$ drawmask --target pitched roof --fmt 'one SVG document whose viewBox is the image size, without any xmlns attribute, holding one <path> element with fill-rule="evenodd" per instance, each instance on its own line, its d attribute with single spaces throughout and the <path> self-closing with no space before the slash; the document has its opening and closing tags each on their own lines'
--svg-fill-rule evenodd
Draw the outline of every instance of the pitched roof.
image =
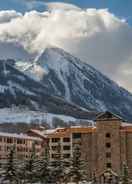
<svg viewBox="0 0 132 184">
<path fill-rule="evenodd" d="M 27 136 L 29 135 L 24 134 L 20 134 L 8 133 L 0 132 L 0 136 L 3 137 L 12 137 L 10 138 L 14 137 L 12 138 L 24 139 L 26 139 L 39 141 L 43 140 L 37 137 Z"/>
<path fill-rule="evenodd" d="M 105 120 L 108 119 L 106 120 L 111 119 L 116 119 L 114 118 L 124 121 L 122 117 L 109 111 L 105 111 L 105 112 L 100 113 L 96 116 L 96 120 L 103 120 L 101 119 Z"/>
</svg>

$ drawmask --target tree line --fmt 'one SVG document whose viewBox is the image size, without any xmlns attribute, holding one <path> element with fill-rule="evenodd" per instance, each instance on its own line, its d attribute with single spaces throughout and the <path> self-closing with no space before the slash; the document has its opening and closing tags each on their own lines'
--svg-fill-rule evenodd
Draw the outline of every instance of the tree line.
<svg viewBox="0 0 132 184">
<path fill-rule="evenodd" d="M 22 160 L 16 159 L 15 145 L 10 150 L 7 158 L 4 162 L 2 161 L 1 160 L 0 167 L 0 184 L 63 184 L 61 183 L 66 184 L 72 182 L 79 184 L 80 181 L 85 181 L 85 182 L 89 181 L 88 177 L 87 176 L 87 168 L 86 161 L 84 161 L 81 157 L 79 148 L 77 147 L 74 149 L 72 158 L 70 159 L 64 159 L 61 154 L 60 146 L 58 146 L 58 148 L 55 160 L 50 161 L 49 155 L 49 151 L 48 146 L 43 152 L 42 156 L 38 157 L 36 154 L 35 150 L 35 146 L 33 146 L 32 151 L 30 157 L 24 160 Z M 123 184 L 127 184 L 131 183 L 131 182 L 128 176 L 128 168 L 126 164 L 124 164 L 123 166 L 122 177 L 121 175 L 117 183 Z M 98 183 L 95 177 L 91 182 L 92 184 L 96 184 Z M 107 183 L 110 184 L 112 183 Z"/>
<path fill-rule="evenodd" d="M 56 155 L 56 159 L 50 162 L 48 149 L 47 147 L 41 157 L 38 157 L 35 152 L 35 146 L 33 146 L 33 149 L 31 154 L 30 157 L 24 160 L 20 160 L 16 159 L 15 152 L 15 147 L 13 146 L 10 150 L 9 154 L 6 161 L 3 164 L 1 161 L 0 170 L 0 183 L 3 184 L 55 184 L 62 184 L 62 183 L 66 184 L 71 181 L 76 183 L 78 184 L 79 182 L 80 181 L 87 180 L 86 167 L 85 163 L 80 157 L 80 152 L 78 148 L 76 148 L 71 159 L 63 159 L 60 152 L 59 148 L 58 146 L 58 151 Z"/>
</svg>

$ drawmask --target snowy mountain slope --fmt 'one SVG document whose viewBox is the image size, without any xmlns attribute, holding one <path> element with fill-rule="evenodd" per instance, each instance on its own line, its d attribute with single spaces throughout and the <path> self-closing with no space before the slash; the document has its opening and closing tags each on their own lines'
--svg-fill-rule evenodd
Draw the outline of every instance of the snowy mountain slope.
<svg viewBox="0 0 132 184">
<path fill-rule="evenodd" d="M 0 108 L 11 107 L 12 107 L 12 105 L 20 106 L 24 106 L 30 109 L 31 110 L 35 110 L 60 114 L 70 115 L 75 117 L 84 118 L 82 117 L 87 118 L 92 116 L 92 114 L 86 111 L 85 111 L 78 107 L 72 104 L 68 103 L 59 97 L 56 97 L 51 95 L 47 92 L 47 88 L 45 87 L 40 83 L 30 78 L 29 77 L 10 65 L 8 59 L 8 62 L 2 61 L 1 59 L 0 64 Z"/>
<path fill-rule="evenodd" d="M 29 70 L 27 69 L 28 73 L 30 71 L 36 77 L 40 80 L 43 85 L 47 88 L 48 92 L 54 95 L 57 95 L 64 98 L 68 101 L 76 104 L 89 110 L 99 111 L 103 111 L 108 110 L 117 114 L 128 120 L 132 120 L 132 110 L 131 112 L 132 104 L 132 94 L 120 87 L 114 82 L 109 79 L 98 71 L 89 65 L 81 61 L 77 58 L 73 56 L 61 49 L 57 48 L 47 48 L 40 56 L 36 61 L 36 63 Z M 36 71 L 37 67 L 39 70 Z"/>
</svg>

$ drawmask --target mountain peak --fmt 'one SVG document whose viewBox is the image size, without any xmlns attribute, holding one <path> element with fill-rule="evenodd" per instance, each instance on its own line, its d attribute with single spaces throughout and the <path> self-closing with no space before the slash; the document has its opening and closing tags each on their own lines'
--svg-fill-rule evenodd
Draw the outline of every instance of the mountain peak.
<svg viewBox="0 0 132 184">
<path fill-rule="evenodd" d="M 68 55 L 69 56 L 71 55 L 65 51 L 61 48 L 53 46 L 49 46 L 43 51 L 45 52 L 41 52 L 43 53 L 38 57 L 38 60 L 42 60 L 44 56 L 45 58 L 47 56 L 49 60 L 49 57 L 52 57 L 51 60 L 52 58 L 52 61 L 54 56 L 54 60 L 60 60 L 63 56 L 63 58 Z M 58 56 L 61 56 L 61 58 L 56 57 Z"/>
<path fill-rule="evenodd" d="M 127 91 L 123 89 L 114 82 L 97 70 L 88 64 L 83 62 L 79 59 L 73 56 L 67 52 L 60 48 L 54 47 L 48 47 L 42 54 L 35 63 L 48 71 L 46 76 L 45 74 L 41 80 L 43 84 L 47 86 L 49 92 L 55 95 L 62 97 L 68 101 L 76 104 L 84 108 L 89 110 L 102 112 L 107 110 L 119 115 L 120 115 L 124 118 L 131 116 L 131 120 L 132 119 L 132 115 L 130 111 L 132 104 L 132 95 Z"/>
<path fill-rule="evenodd" d="M 31 73 L 33 78 L 33 79 L 37 79 L 46 90 L 49 94 L 63 98 L 70 103 L 76 104 L 76 105 L 86 109 L 89 111 L 96 111 L 100 112 L 109 111 L 118 115 L 127 120 L 132 120 L 132 114 L 131 110 L 132 104 L 132 94 L 127 91 L 116 84 L 116 83 L 88 64 L 83 62 L 79 59 L 66 52 L 62 49 L 55 47 L 49 46 L 51 47 L 46 48 L 44 52 L 40 55 L 34 63 L 29 63 L 31 64 L 28 68 L 26 62 L 26 72 L 28 72 L 31 78 Z M 21 65 L 19 69 L 23 68 Z"/>
<path fill-rule="evenodd" d="M 36 62 L 38 64 L 42 67 L 46 69 L 55 70 L 58 75 L 62 75 L 58 73 L 62 72 L 66 72 L 68 70 L 68 66 L 71 62 L 71 59 L 70 58 L 74 56 L 72 56 L 68 53 L 63 50 L 63 49 L 55 47 L 49 47 L 47 48 L 46 48 L 44 52 L 41 55 Z"/>
</svg>

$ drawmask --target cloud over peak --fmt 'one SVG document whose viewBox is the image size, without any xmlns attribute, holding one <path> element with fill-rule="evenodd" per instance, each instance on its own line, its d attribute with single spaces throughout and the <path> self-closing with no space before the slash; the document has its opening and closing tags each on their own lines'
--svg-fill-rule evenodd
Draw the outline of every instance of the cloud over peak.
<svg viewBox="0 0 132 184">
<path fill-rule="evenodd" d="M 56 2 L 52 2 L 50 3 L 46 3 L 44 4 L 48 7 L 46 8 L 51 11 L 56 10 L 61 10 L 63 11 L 66 10 L 64 11 L 77 10 L 75 11 L 79 10 L 78 11 L 82 9 L 80 8 L 75 5 L 66 3 Z"/>
<path fill-rule="evenodd" d="M 0 12 L 0 42 L 14 43 L 13 42 L 20 44 L 28 52 L 34 54 L 38 54 L 42 52 L 48 45 L 53 45 L 61 47 L 66 50 L 99 69 L 113 79 L 118 81 L 120 84 L 124 84 L 128 89 L 132 90 L 132 88 L 129 83 L 128 72 L 131 77 L 131 72 L 129 69 L 132 57 L 132 28 L 123 20 L 121 20 L 112 14 L 106 9 L 101 10 L 93 9 L 82 9 L 75 6 L 64 3 L 48 3 L 47 5 L 48 9 L 41 13 L 36 11 L 27 12 L 23 15 L 17 12 L 13 11 L 4 11 Z"/>
</svg>

